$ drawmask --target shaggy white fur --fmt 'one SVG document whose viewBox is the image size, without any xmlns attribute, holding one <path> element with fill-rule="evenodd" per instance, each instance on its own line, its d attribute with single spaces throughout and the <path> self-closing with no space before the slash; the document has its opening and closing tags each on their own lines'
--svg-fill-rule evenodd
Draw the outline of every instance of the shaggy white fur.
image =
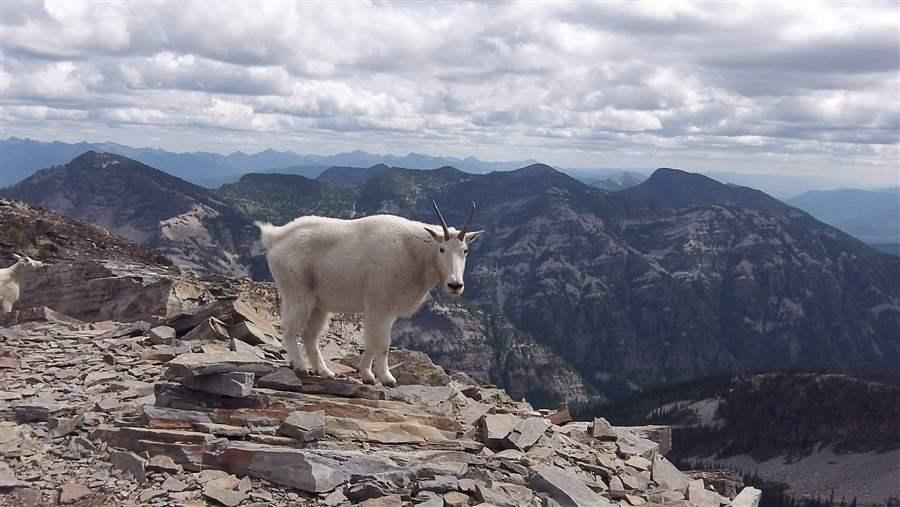
<svg viewBox="0 0 900 507">
<path fill-rule="evenodd" d="M 19 299 L 21 287 L 24 277 L 42 267 L 43 263 L 32 259 L 28 257 L 22 257 L 14 254 L 18 261 L 9 267 L 0 269 L 0 313 L 9 313 L 12 309 L 14 303 Z"/>
<path fill-rule="evenodd" d="M 335 376 L 323 359 L 318 346 L 318 338 L 328 321 L 331 312 L 364 313 L 363 326 L 366 349 L 358 368 L 364 382 L 374 383 L 376 378 L 386 385 L 395 385 L 396 381 L 389 371 L 388 358 L 392 326 L 396 318 L 413 314 L 425 300 L 429 291 L 439 283 L 448 294 L 458 296 L 464 291 L 463 277 L 468 246 L 483 230 L 461 234 L 454 229 L 417 222 L 390 215 L 378 215 L 358 219 L 346 220 L 314 216 L 300 217 L 282 226 L 258 223 L 269 266 L 281 297 L 284 339 L 294 370 L 305 370 L 296 335 L 302 334 L 306 352 L 317 374 L 330 378 Z"/>
</svg>

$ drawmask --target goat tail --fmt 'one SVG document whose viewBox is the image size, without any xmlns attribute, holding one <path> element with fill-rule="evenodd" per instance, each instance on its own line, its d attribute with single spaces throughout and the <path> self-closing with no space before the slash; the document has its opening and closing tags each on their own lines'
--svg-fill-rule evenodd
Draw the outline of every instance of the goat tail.
<svg viewBox="0 0 900 507">
<path fill-rule="evenodd" d="M 275 230 L 277 227 L 268 222 L 257 221 L 253 223 L 260 229 L 261 237 L 261 241 L 263 245 L 267 250 L 270 249 L 272 244 L 276 237 Z"/>
</svg>

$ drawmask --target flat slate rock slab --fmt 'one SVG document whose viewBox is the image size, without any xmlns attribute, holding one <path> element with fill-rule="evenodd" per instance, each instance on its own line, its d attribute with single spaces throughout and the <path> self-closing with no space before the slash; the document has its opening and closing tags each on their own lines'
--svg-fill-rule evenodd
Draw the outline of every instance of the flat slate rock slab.
<svg viewBox="0 0 900 507">
<path fill-rule="evenodd" d="M 251 345 L 264 345 L 281 346 L 281 341 L 265 331 L 255 324 L 249 321 L 244 321 L 239 323 L 235 324 L 228 328 L 228 334 L 232 337 L 243 341 Z"/>
<path fill-rule="evenodd" d="M 535 490 L 549 493 L 552 498 L 562 505 L 577 507 L 609 507 L 613 505 L 610 501 L 597 494 L 577 478 L 574 474 L 556 466 L 550 465 L 538 468 L 529 483 Z"/>
<path fill-rule="evenodd" d="M 310 412 L 296 411 L 288 415 L 280 427 L 278 432 L 305 442 L 309 442 L 323 438 L 325 435 L 325 411 L 320 411 Z"/>
<path fill-rule="evenodd" d="M 196 327 L 211 317 L 218 317 L 227 313 L 233 309 L 234 299 L 224 299 L 215 301 L 199 309 L 192 314 L 182 314 L 174 316 L 168 319 L 165 324 L 174 329 L 179 335 Z"/>
<path fill-rule="evenodd" d="M 185 378 L 220 373 L 244 372 L 262 374 L 270 373 L 276 369 L 274 365 L 255 356 L 233 352 L 220 352 L 216 353 L 192 353 L 182 354 L 167 363 L 166 378 Z"/>
<path fill-rule="evenodd" d="M 481 429 L 484 441 L 490 448 L 503 449 L 503 441 L 516 427 L 521 422 L 521 418 L 512 414 L 486 414 L 481 421 Z"/>
<path fill-rule="evenodd" d="M 250 475 L 279 484 L 314 493 L 323 493 L 331 491 L 347 482 L 353 476 L 360 476 L 388 478 L 403 475 L 405 480 L 409 479 L 413 473 L 389 460 L 357 452 L 339 451 L 331 451 L 326 454 L 306 450 L 272 446 L 247 442 L 231 442 L 224 451 L 204 454 L 204 465 L 222 469 L 238 475 Z"/>
<path fill-rule="evenodd" d="M 410 444 L 430 442 L 443 442 L 453 440 L 454 435 L 448 432 L 444 432 L 433 427 L 411 422 L 378 422 L 354 419 L 333 417 L 327 417 L 325 421 L 325 433 L 333 438 L 374 442 L 386 444 Z"/>
<path fill-rule="evenodd" d="M 328 394 L 337 396 L 375 400 L 385 399 L 385 393 L 375 387 L 346 380 L 309 376 L 298 377 L 291 368 L 279 368 L 278 370 L 258 379 L 256 384 L 258 387 L 277 390 L 310 394 Z"/>
<path fill-rule="evenodd" d="M 254 374 L 243 372 L 230 372 L 189 377 L 185 379 L 184 385 L 192 389 L 202 391 L 208 393 L 240 398 L 248 397 L 251 393 L 254 380 Z"/>
<path fill-rule="evenodd" d="M 524 451 L 532 446 L 543 436 L 545 431 L 550 428 L 551 424 L 545 419 L 535 417 L 526 419 L 517 424 L 514 430 L 508 434 L 504 440 L 504 444 L 508 447 Z"/>
</svg>

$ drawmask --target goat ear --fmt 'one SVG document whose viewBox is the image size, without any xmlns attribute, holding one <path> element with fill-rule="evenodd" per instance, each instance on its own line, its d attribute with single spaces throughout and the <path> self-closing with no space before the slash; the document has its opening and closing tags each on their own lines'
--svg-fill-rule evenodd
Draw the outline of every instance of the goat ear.
<svg viewBox="0 0 900 507">
<path fill-rule="evenodd" d="M 17 260 L 22 260 L 22 258 L 19 254 L 13 253 L 12 252 L 12 256 Z"/>
<path fill-rule="evenodd" d="M 443 235 L 436 232 L 426 227 L 427 228 L 424 228 L 436 242 L 440 243 L 443 239 Z"/>
<path fill-rule="evenodd" d="M 465 241 L 467 244 L 472 242 L 484 232 L 484 230 L 479 230 L 481 231 L 475 231 L 466 233 L 465 237 Z"/>
</svg>

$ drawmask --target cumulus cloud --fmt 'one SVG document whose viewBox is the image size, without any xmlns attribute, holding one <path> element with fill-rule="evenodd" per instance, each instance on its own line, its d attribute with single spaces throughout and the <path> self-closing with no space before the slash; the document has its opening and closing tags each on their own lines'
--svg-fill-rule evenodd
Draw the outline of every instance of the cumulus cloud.
<svg viewBox="0 0 900 507">
<path fill-rule="evenodd" d="M 230 150 L 275 147 L 313 153 L 357 148 L 386 152 L 424 151 L 461 156 L 473 154 L 492 159 L 533 157 L 564 166 L 650 166 L 658 164 L 727 169 L 773 163 L 796 172 L 827 169 L 838 175 L 850 154 L 871 180 L 895 180 L 900 130 L 900 47 L 897 36 L 900 13 L 893 3 L 783 3 L 699 4 L 690 2 L 582 3 L 448 3 L 124 2 L 7 2 L 0 17 L 0 116 L 5 134 L 49 138 L 66 132 L 69 141 L 98 135 L 121 142 L 145 139 L 165 148 Z"/>
</svg>

